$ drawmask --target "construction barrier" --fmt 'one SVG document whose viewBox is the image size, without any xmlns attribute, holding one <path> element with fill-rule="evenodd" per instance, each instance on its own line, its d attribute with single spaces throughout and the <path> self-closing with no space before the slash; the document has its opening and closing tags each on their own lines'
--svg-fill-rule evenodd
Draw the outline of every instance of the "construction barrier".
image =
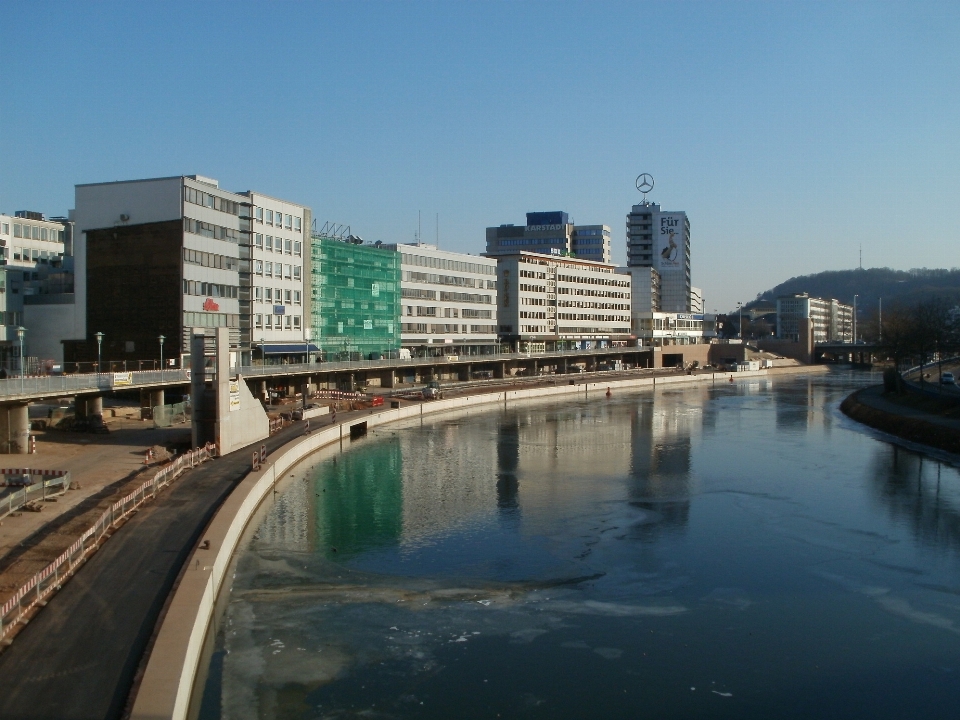
<svg viewBox="0 0 960 720">
<path fill-rule="evenodd" d="M 86 531 L 59 557 L 21 586 L 0 608 L 0 640 L 36 605 L 45 597 L 60 588 L 62 582 L 71 576 L 78 565 L 99 546 L 102 539 L 134 510 L 146 501 L 156 496 L 158 492 L 185 471 L 217 456 L 214 444 L 208 444 L 202 448 L 186 452 L 154 474 L 152 478 L 104 511 L 95 524 Z M 38 471 L 37 472 L 64 473 L 59 482 L 64 484 L 70 475 L 61 471 Z M 34 472 L 27 470 L 0 470 L 3 474 Z"/>
<path fill-rule="evenodd" d="M 28 503 L 37 499 L 44 500 L 49 496 L 63 494 L 70 481 L 70 475 L 68 471 L 60 470 L 42 470 L 26 468 L 6 468 L 0 470 L 0 474 L 4 475 L 4 486 L 9 487 L 20 486 L 22 489 L 0 496 L 0 520 L 18 510 Z M 33 480 L 34 475 L 40 477 L 39 484 Z"/>
</svg>

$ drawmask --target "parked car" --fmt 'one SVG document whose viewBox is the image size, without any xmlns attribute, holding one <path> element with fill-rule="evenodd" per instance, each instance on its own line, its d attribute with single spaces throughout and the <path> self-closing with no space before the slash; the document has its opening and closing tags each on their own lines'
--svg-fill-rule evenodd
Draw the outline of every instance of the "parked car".
<svg viewBox="0 0 960 720">
<path fill-rule="evenodd" d="M 950 372 L 943 372 L 940 377 L 940 383 L 943 385 L 956 385 L 954 374 Z"/>
</svg>

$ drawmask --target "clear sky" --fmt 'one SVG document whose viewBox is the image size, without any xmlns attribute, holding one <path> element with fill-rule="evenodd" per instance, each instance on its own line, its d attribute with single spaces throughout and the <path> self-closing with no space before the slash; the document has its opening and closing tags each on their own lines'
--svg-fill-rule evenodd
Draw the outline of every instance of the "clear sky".
<svg viewBox="0 0 960 720">
<path fill-rule="evenodd" d="M 526 211 L 567 210 L 577 223 L 612 226 L 615 262 L 625 263 L 625 215 L 639 198 L 633 182 L 640 172 L 653 173 L 657 185 L 650 197 L 666 210 L 685 210 L 691 219 L 693 282 L 704 289 L 707 309 L 723 311 L 794 275 L 856 267 L 861 243 L 864 267 L 951 267 L 960 265 L 960 3 L 844 2 L 272 2 L 10 2 L 0 3 L 0 80 L 0 212 L 31 208 L 54 216 L 72 208 L 74 184 L 195 173 L 216 177 L 227 190 L 255 190 L 310 205 L 317 220 L 345 223 L 366 240 L 413 242 L 420 210 L 424 241 L 434 241 L 438 213 L 440 247 L 480 254 L 486 226 L 523 222 Z"/>
</svg>

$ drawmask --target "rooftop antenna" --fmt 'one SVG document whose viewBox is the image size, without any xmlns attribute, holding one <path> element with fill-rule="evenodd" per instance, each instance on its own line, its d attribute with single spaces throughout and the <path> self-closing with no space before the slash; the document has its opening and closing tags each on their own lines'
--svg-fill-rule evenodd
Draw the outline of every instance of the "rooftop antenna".
<svg viewBox="0 0 960 720">
<path fill-rule="evenodd" d="M 418 209 L 418 222 L 417 243 L 419 246 L 422 242 L 421 221 L 421 213 Z"/>
<path fill-rule="evenodd" d="M 439 248 L 439 213 L 436 213 L 436 246 L 438 250 Z"/>
<path fill-rule="evenodd" d="M 859 247 L 859 269 L 862 270 L 862 242 Z"/>
<path fill-rule="evenodd" d="M 636 178 L 636 187 L 643 194 L 642 203 L 647 203 L 646 197 L 647 193 L 651 192 L 654 187 L 654 177 L 648 173 L 643 173 Z"/>
</svg>

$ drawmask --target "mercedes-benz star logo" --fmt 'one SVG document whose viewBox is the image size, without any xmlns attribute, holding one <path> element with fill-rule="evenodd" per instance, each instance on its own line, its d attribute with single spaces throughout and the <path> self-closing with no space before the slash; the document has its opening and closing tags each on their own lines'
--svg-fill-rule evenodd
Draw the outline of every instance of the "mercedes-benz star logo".
<svg viewBox="0 0 960 720">
<path fill-rule="evenodd" d="M 636 186 L 639 191 L 645 195 L 654 189 L 654 178 L 648 173 L 643 173 L 636 179 Z"/>
</svg>

